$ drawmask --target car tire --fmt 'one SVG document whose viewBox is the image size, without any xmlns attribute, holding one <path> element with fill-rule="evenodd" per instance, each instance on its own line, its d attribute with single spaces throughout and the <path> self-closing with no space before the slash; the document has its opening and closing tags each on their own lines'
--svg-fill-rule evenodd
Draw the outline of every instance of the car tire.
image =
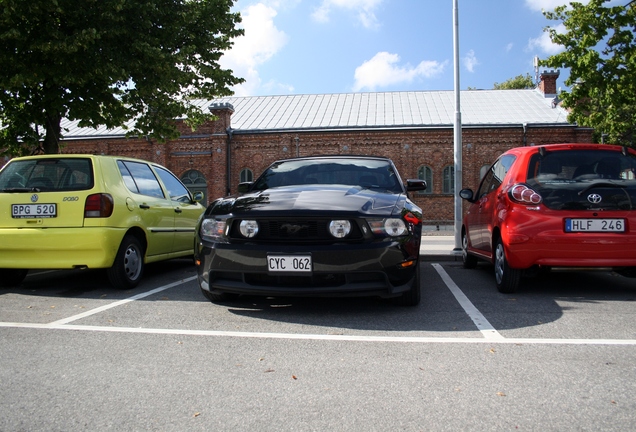
<svg viewBox="0 0 636 432">
<path fill-rule="evenodd" d="M 462 231 L 462 255 L 463 267 L 466 269 L 474 269 L 478 263 L 478 258 L 473 255 L 469 254 L 468 249 L 468 240 L 466 231 Z"/>
<path fill-rule="evenodd" d="M 136 287 L 139 283 L 143 274 L 144 268 L 144 251 L 138 239 L 131 235 L 126 235 L 122 241 L 112 266 L 107 271 L 108 277 L 111 284 L 118 289 L 128 289 Z"/>
<path fill-rule="evenodd" d="M 212 293 L 202 288 L 201 289 L 203 296 L 211 302 L 216 303 L 222 303 L 236 299 L 240 296 L 238 294 L 228 293 Z"/>
<path fill-rule="evenodd" d="M 28 269 L 0 269 L 0 287 L 14 287 L 20 285 L 25 278 L 28 272 Z"/>
<path fill-rule="evenodd" d="M 419 261 L 416 265 L 415 275 L 412 282 L 409 290 L 405 292 L 400 296 L 393 299 L 393 303 L 400 306 L 416 306 L 420 304 L 421 298 L 420 271 Z"/>
<path fill-rule="evenodd" d="M 494 251 L 494 266 L 496 286 L 499 292 L 504 293 L 512 293 L 516 292 L 520 282 L 523 270 L 513 269 L 509 267 L 505 254 L 505 249 L 501 238 L 496 239 Z"/>
</svg>

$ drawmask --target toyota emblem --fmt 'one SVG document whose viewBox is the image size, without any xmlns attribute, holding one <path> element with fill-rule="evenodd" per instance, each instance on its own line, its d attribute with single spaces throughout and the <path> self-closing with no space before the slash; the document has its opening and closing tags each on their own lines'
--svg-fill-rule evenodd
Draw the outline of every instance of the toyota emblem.
<svg viewBox="0 0 636 432">
<path fill-rule="evenodd" d="M 601 202 L 602 200 L 602 196 L 598 194 L 589 194 L 587 198 L 590 203 L 597 204 Z"/>
</svg>

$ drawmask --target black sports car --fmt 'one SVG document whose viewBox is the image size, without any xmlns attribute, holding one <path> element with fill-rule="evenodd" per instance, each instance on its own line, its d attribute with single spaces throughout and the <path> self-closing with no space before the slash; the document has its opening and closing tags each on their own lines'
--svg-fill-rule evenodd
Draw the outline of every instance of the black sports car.
<svg viewBox="0 0 636 432">
<path fill-rule="evenodd" d="M 198 225 L 195 256 L 198 267 L 198 279 L 202 292 L 210 301 L 221 302 L 243 294 L 277 296 L 371 296 L 392 297 L 397 304 L 412 306 L 420 303 L 419 258 L 422 224 L 422 211 L 408 197 L 407 191 L 425 190 L 427 184 L 422 180 L 408 180 L 404 186 L 392 161 L 386 158 L 359 156 L 321 156 L 276 161 L 255 181 L 238 185 L 241 196 L 220 198 L 209 205 Z"/>
</svg>

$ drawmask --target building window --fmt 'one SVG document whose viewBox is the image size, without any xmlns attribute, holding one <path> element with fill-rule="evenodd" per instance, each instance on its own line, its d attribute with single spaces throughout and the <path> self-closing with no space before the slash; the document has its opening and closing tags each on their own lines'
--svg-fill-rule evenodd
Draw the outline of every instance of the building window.
<svg viewBox="0 0 636 432">
<path fill-rule="evenodd" d="M 182 175 L 180 179 L 190 192 L 194 193 L 197 192 L 203 192 L 204 196 L 203 200 L 200 202 L 204 205 L 207 205 L 208 200 L 207 187 L 207 182 L 205 176 L 200 171 L 194 170 L 189 170 Z"/>
<path fill-rule="evenodd" d="M 417 192 L 420 194 L 433 194 L 433 180 L 432 169 L 427 166 L 420 166 L 418 169 L 418 178 L 426 181 L 427 188 L 423 191 Z"/>
<path fill-rule="evenodd" d="M 241 170 L 240 174 L 240 178 L 239 180 L 241 183 L 246 182 L 252 182 L 253 180 L 253 172 L 249 169 L 245 169 Z"/>
<path fill-rule="evenodd" d="M 454 166 L 446 166 L 443 170 L 443 194 L 454 194 L 455 185 L 454 184 Z"/>
<path fill-rule="evenodd" d="M 480 173 L 479 180 L 481 183 L 481 181 L 488 172 L 491 166 L 492 165 L 483 165 L 480 169 Z"/>
</svg>

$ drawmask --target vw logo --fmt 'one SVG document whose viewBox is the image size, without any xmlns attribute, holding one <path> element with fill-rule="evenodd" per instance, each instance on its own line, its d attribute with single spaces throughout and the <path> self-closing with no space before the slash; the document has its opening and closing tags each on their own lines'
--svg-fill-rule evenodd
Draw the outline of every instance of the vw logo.
<svg viewBox="0 0 636 432">
<path fill-rule="evenodd" d="M 32 203 L 33 201 L 34 203 L 38 201 L 38 196 L 37 194 L 33 194 L 30 199 Z"/>
<path fill-rule="evenodd" d="M 602 200 L 602 196 L 598 194 L 589 194 L 587 198 L 590 203 L 597 204 L 601 202 Z"/>
</svg>

